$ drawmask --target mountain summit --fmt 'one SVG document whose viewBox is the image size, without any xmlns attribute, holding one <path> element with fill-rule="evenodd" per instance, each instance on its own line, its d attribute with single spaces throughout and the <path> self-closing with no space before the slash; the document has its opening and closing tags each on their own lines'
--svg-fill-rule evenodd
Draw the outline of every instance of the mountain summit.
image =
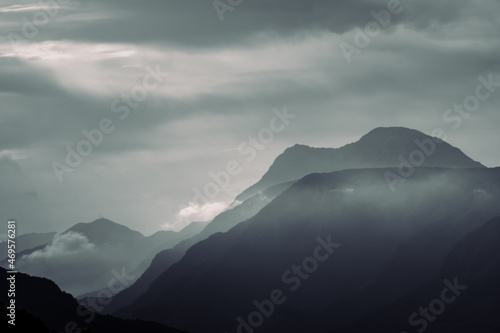
<svg viewBox="0 0 500 333">
<path fill-rule="evenodd" d="M 146 237 L 140 233 L 127 227 L 104 218 L 101 218 L 89 223 L 78 223 L 63 233 L 64 234 L 71 232 L 79 233 L 87 237 L 90 242 L 98 244 L 115 242 L 138 241 Z"/>
<path fill-rule="evenodd" d="M 427 157 L 421 167 L 470 168 L 483 168 L 484 166 L 468 157 L 459 149 L 454 147 L 438 138 L 427 135 L 419 131 L 402 127 L 380 127 L 369 132 L 358 141 L 339 148 L 315 148 L 304 145 L 296 145 L 285 150 L 275 161 L 261 180 L 240 194 L 236 199 L 242 201 L 274 185 L 299 179 L 311 173 L 320 173 L 351 169 L 393 167 L 397 167 L 401 162 L 399 158 L 401 156 L 406 159 L 415 151 L 421 149 L 417 143 L 430 142 L 435 143 L 435 151 Z"/>
</svg>

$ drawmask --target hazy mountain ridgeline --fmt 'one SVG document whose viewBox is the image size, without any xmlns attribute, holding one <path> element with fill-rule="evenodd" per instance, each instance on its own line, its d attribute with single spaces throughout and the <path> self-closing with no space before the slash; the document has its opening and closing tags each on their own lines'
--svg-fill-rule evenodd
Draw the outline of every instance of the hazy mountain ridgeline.
<svg viewBox="0 0 500 333">
<path fill-rule="evenodd" d="M 129 278 L 128 283 L 132 284 L 148 266 L 142 265 L 142 270 L 140 264 L 160 251 L 169 248 L 201 231 L 205 224 L 201 223 L 196 223 L 179 232 L 167 231 L 160 231 L 148 237 L 144 236 L 138 232 L 106 219 L 99 219 L 89 223 L 79 223 L 60 234 L 55 235 L 49 244 L 22 251 L 18 251 L 16 265 L 20 271 L 36 276 L 45 277 L 54 281 L 64 290 L 71 293 L 75 296 L 106 288 L 110 280 L 116 276 L 125 272 Z M 1 267 L 7 267 L 7 260 L 1 262 Z"/>
<path fill-rule="evenodd" d="M 417 287 L 426 284 L 437 275 L 446 257 L 458 242 L 493 216 L 500 214 L 496 204 L 499 198 L 499 169 L 487 169 L 447 143 L 414 130 L 402 128 L 377 128 L 354 143 L 340 148 L 314 148 L 298 145 L 288 149 L 277 158 L 269 170 L 259 182 L 238 196 L 231 208 L 219 215 L 210 224 L 194 223 L 180 232 L 161 231 L 149 237 L 105 219 L 79 224 L 54 237 L 50 243 L 18 252 L 18 266 L 21 271 L 51 278 L 63 288 L 77 295 L 82 294 L 92 303 L 98 295 L 96 291 L 106 287 L 114 279 L 118 278 L 126 289 L 113 296 L 112 303 L 96 310 L 134 318 L 152 320 L 191 331 L 250 331 L 251 314 L 261 310 L 263 322 L 256 327 L 260 331 L 320 332 L 335 328 L 345 329 L 383 308 L 388 308 Z M 418 168 L 393 191 L 386 182 L 385 173 L 398 171 L 384 168 L 398 165 L 425 142 L 433 142 L 435 149 L 425 160 L 424 166 L 439 168 Z M 304 266 L 308 258 L 316 257 L 319 244 L 329 253 L 327 261 L 316 261 L 317 267 Z M 266 311 L 266 299 L 282 300 Z M 341 245 L 333 251 L 333 243 Z M 344 169 L 356 169 L 319 174 Z"/>
<path fill-rule="evenodd" d="M 388 127 L 386 128 L 376 128 L 364 136 L 358 141 L 339 148 L 315 148 L 304 145 L 296 145 L 288 149 L 276 159 L 262 179 L 239 195 L 236 200 L 243 200 L 273 185 L 299 179 L 311 173 L 331 172 L 345 169 L 362 168 L 397 167 L 401 162 L 397 157 L 401 156 L 407 159 L 413 151 L 420 148 L 415 142 L 423 142 L 429 139 L 436 143 L 436 151 L 426 158 L 421 167 L 440 167 L 461 168 L 484 167 L 484 166 L 466 156 L 462 151 L 439 139 L 434 138 L 419 131 L 400 127 Z"/>
<path fill-rule="evenodd" d="M 35 248 L 41 246 L 48 244 L 53 238 L 56 233 L 54 232 L 49 232 L 47 233 L 30 233 L 16 236 L 16 249 L 17 253 Z M 1 261 L 7 258 L 7 241 L 0 243 L 0 249 L 2 249 L 0 256 L 0 261 Z"/>
<path fill-rule="evenodd" d="M 198 234 L 181 242 L 172 248 L 158 253 L 152 261 L 150 265 L 146 270 L 134 284 L 116 295 L 110 304 L 106 306 L 104 312 L 110 313 L 130 304 L 139 296 L 148 289 L 151 283 L 162 273 L 172 265 L 179 261 L 190 247 L 216 233 L 221 232 L 226 232 L 241 222 L 247 220 L 253 216 L 270 202 L 278 195 L 293 185 L 293 181 L 281 184 L 276 185 L 266 190 L 223 212 L 217 216 Z"/>
<path fill-rule="evenodd" d="M 115 311 L 119 308 L 129 304 L 148 288 L 151 282 L 170 266 L 178 261 L 191 246 L 217 232 L 225 232 L 239 223 L 253 216 L 276 196 L 289 187 L 295 181 L 311 173 L 320 172 L 327 172 L 351 168 L 399 166 L 399 156 L 408 157 L 414 150 L 419 148 L 415 141 L 420 143 L 431 140 L 436 144 L 436 151 L 426 159 L 424 165 L 443 167 L 485 167 L 466 156 L 458 149 L 442 141 L 415 130 L 396 127 L 390 128 L 377 128 L 361 138 L 358 142 L 337 149 L 333 148 L 313 148 L 302 145 L 297 145 L 288 149 L 276 159 L 268 171 L 259 182 L 243 192 L 236 200 L 244 200 L 240 206 L 222 213 L 218 216 L 199 234 L 180 243 L 176 247 L 157 254 L 151 265 L 134 285 L 116 296 L 106 310 Z"/>
<path fill-rule="evenodd" d="M 319 332 L 335 327 L 336 317 L 324 321 L 324 314 L 338 301 L 356 296 L 371 284 L 379 285 L 377 278 L 386 274 L 388 267 L 396 267 L 401 264 L 398 254 L 402 249 L 416 247 L 419 239 L 424 240 L 437 252 L 437 258 L 419 267 L 426 272 L 407 282 L 383 286 L 393 298 L 397 298 L 431 277 L 443 262 L 443 258 L 458 241 L 489 218 L 500 214 L 500 209 L 497 204 L 500 198 L 500 168 L 455 169 L 433 168 L 420 168 L 393 192 L 389 189 L 383 173 L 395 169 L 374 169 L 348 170 L 325 174 L 312 174 L 302 179 L 280 195 L 253 217 L 224 233 L 215 234 L 191 247 L 177 264 L 173 265 L 151 284 L 150 288 L 131 305 L 117 313 L 128 317 L 154 320 L 194 332 L 219 331 L 235 332 L 240 324 L 235 318 L 241 317 L 248 323 L 248 315 L 258 308 L 252 302 L 269 300 L 272 290 L 280 289 L 286 299 L 258 328 L 259 332 L 302 332 L 306 331 Z M 305 259 L 311 257 L 320 237 L 326 242 L 331 236 L 330 242 L 342 244 L 328 260 L 319 263 L 310 273 L 292 266 L 305 264 Z M 356 318 L 385 302 L 374 300 L 369 307 L 351 307 L 347 317 Z M 423 254 L 414 256 L 418 261 L 426 258 Z M 454 227 L 447 235 L 447 226 Z"/>
<path fill-rule="evenodd" d="M 76 332 L 95 333 L 116 332 L 131 333 L 144 332 L 169 333 L 182 332 L 156 323 L 133 320 L 126 320 L 109 316 L 105 316 L 93 313 L 78 304 L 76 300 L 69 294 L 64 292 L 53 282 L 44 278 L 33 277 L 22 273 L 16 273 L 16 290 L 15 294 L 16 316 L 15 326 L 9 325 L 9 332 Z M 9 290 L 8 279 L 9 275 L 5 269 L 0 268 L 0 277 L 2 290 Z M 5 306 L 10 301 L 6 292 L 0 294 L 0 299 L 3 317 L 6 323 Z"/>
<path fill-rule="evenodd" d="M 197 235 L 204 230 L 207 225 L 207 222 L 191 222 L 190 224 L 178 232 L 170 231 L 159 231 L 144 240 L 153 244 L 160 244 L 153 249 L 145 258 L 140 259 L 141 261 L 132 273 L 133 275 L 138 277 L 142 275 L 151 264 L 155 256 L 159 253 L 167 249 L 169 249 L 181 242 Z"/>
</svg>

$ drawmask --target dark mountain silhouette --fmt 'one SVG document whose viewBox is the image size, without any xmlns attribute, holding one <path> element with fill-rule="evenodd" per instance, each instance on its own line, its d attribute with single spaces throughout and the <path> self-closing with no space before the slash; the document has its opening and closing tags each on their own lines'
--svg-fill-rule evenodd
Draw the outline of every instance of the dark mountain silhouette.
<svg viewBox="0 0 500 333">
<path fill-rule="evenodd" d="M 362 318 L 358 318 L 352 325 L 346 328 L 336 328 L 331 332 L 349 333 L 369 330 L 376 332 L 398 332 L 405 330 L 409 332 L 423 329 L 426 324 L 425 332 L 433 333 L 450 332 L 474 332 L 483 333 L 500 331 L 500 317 L 498 313 L 500 309 L 500 288 L 498 284 L 500 277 L 500 217 L 495 217 L 467 235 L 455 245 L 445 258 L 439 271 L 432 279 L 391 304 Z M 421 316 L 415 317 L 422 322 L 412 326 L 409 322 L 409 318 L 412 313 L 419 312 L 420 306 L 427 307 L 434 300 L 442 298 L 442 290 L 446 287 L 443 283 L 444 280 L 454 281 L 456 277 L 459 284 L 468 287 L 450 304 L 446 304 L 443 313 L 437 316 L 430 313 L 433 318 L 424 324 Z"/>
<path fill-rule="evenodd" d="M 247 318 L 257 308 L 252 302 L 268 300 L 273 290 L 281 289 L 286 297 L 285 303 L 275 307 L 275 311 L 258 328 L 258 332 L 320 332 L 331 328 L 336 322 L 325 322 L 323 315 L 335 302 L 356 296 L 393 265 L 398 265 L 398 252 L 404 247 L 410 248 L 426 238 L 424 234 L 434 238 L 434 242 L 443 240 L 442 248 L 434 244 L 437 254 L 437 262 L 432 261 L 422 269 L 430 271 L 410 283 L 396 284 L 391 297 L 402 295 L 414 288 L 414 284 L 431 276 L 448 250 L 455 246 L 461 237 L 500 212 L 497 202 L 500 198 L 500 169 L 475 168 L 469 169 L 420 168 L 392 193 L 383 174 L 387 171 L 398 172 L 394 169 L 370 169 L 348 170 L 324 174 L 312 174 L 302 179 L 280 195 L 248 221 L 239 224 L 227 232 L 215 234 L 191 247 L 180 261 L 161 274 L 135 302 L 117 313 L 128 317 L 152 320 L 195 332 L 210 331 L 235 332 L 238 326 L 237 317 Z M 320 263 L 313 273 L 300 275 L 291 273 L 287 276 L 301 276 L 299 289 L 292 291 L 291 286 L 297 286 L 297 280 L 283 279 L 283 274 L 312 256 L 320 236 L 325 243 L 331 236 L 331 242 L 342 244 L 328 260 Z M 458 225 L 454 234 L 443 235 L 444 224 Z M 353 307 L 349 317 L 356 318 L 367 310 Z"/>
<path fill-rule="evenodd" d="M 61 291 L 57 285 L 48 279 L 34 277 L 21 273 L 16 273 L 16 294 L 15 298 L 16 304 L 16 327 L 9 326 L 9 332 L 26 328 L 35 329 L 35 332 L 66 332 L 68 327 L 74 327 L 69 330 L 73 332 L 80 328 L 82 332 L 91 333 L 118 332 L 129 333 L 144 332 L 172 333 L 180 331 L 155 323 L 133 320 L 126 320 L 109 316 L 94 314 L 79 305 L 75 299 L 70 295 Z M 9 291 L 7 277 L 10 276 L 5 269 L 0 268 L 1 290 Z M 0 294 L 0 302 L 2 302 L 2 313 L 5 314 L 6 310 L 5 304 L 10 301 L 6 292 Z M 8 317 L 4 315 L 4 323 Z"/>
<path fill-rule="evenodd" d="M 52 239 L 56 233 L 54 232 L 47 233 L 30 233 L 16 236 L 16 249 L 17 253 L 39 247 L 48 244 Z M 0 261 L 4 260 L 7 256 L 7 241 L 0 243 L 0 248 L 2 251 L 0 255 Z"/>
<path fill-rule="evenodd" d="M 23 258 L 48 274 L 67 274 L 62 286 L 69 281 L 87 287 L 125 280 L 124 289 L 109 299 L 101 296 L 109 287 L 87 294 L 79 303 L 98 304 L 94 310 L 130 319 L 99 315 L 89 322 L 84 321 L 91 314 L 77 304 L 76 300 L 49 281 L 19 274 L 19 285 L 30 285 L 20 299 L 19 315 L 36 331 L 59 331 L 69 320 L 76 322 L 86 332 L 170 332 L 166 325 L 194 332 L 309 332 L 416 331 L 415 325 L 410 328 L 409 315 L 443 295 L 442 289 L 455 279 L 468 286 L 465 293 L 448 305 L 438 319 L 425 323 L 427 332 L 494 332 L 500 330 L 496 314 L 500 308 L 500 288 L 495 285 L 500 277 L 499 223 L 500 209 L 500 168 L 488 169 L 464 155 L 460 150 L 417 131 L 401 128 L 377 128 L 356 142 L 338 149 L 294 146 L 278 157 L 261 181 L 240 195 L 231 208 L 222 213 L 207 225 L 194 224 L 179 233 L 163 231 L 148 237 L 106 219 L 76 225 L 53 239 L 51 243 L 22 251 L 19 267 L 23 268 Z M 430 144 L 433 148 L 425 154 L 425 162 L 394 188 L 387 183 L 386 173 L 398 174 L 397 166 L 417 150 L 428 150 Z M 128 273 L 135 268 L 139 275 L 150 262 L 149 267 L 135 283 Z M 128 277 L 115 279 L 120 272 Z M 6 303 L 6 294 L 0 300 Z"/>
<path fill-rule="evenodd" d="M 16 320 L 15 325 L 10 325 L 4 321 L 3 325 L 5 329 L 9 332 L 18 332 L 23 333 L 28 331 L 35 332 L 47 333 L 51 333 L 55 332 L 43 324 L 43 321 L 27 312 L 27 311 L 21 309 L 17 309 L 16 314 Z M 10 321 L 10 317 L 7 317 L 8 313 L 6 306 L 0 301 L 0 315 Z"/>
<path fill-rule="evenodd" d="M 364 136 L 358 141 L 339 148 L 315 148 L 304 145 L 296 145 L 285 150 L 274 162 L 262 179 L 239 195 L 236 200 L 243 200 L 273 185 L 289 181 L 297 180 L 309 174 L 314 173 L 330 172 L 347 169 L 352 169 L 390 167 L 398 167 L 400 163 L 398 157 L 403 156 L 406 160 L 414 150 L 420 149 L 415 140 L 421 142 L 432 140 L 436 146 L 435 152 L 426 158 L 421 167 L 471 168 L 484 166 L 468 157 L 460 150 L 439 139 L 434 138 L 416 130 L 399 127 L 388 127 L 386 128 L 376 128 Z"/>
<path fill-rule="evenodd" d="M 352 321 L 356 321 L 363 314 L 367 314 L 392 303 L 403 296 L 411 290 L 425 284 L 437 275 L 442 266 L 444 259 L 457 242 L 481 225 L 491 216 L 491 212 L 485 211 L 472 211 L 456 218 L 448 218 L 438 221 L 425 227 L 413 237 L 409 239 L 397 248 L 395 253 L 375 279 L 361 289 L 358 294 L 339 300 L 325 309 L 322 315 L 326 324 L 335 322 L 337 326 L 343 326 Z"/>
</svg>

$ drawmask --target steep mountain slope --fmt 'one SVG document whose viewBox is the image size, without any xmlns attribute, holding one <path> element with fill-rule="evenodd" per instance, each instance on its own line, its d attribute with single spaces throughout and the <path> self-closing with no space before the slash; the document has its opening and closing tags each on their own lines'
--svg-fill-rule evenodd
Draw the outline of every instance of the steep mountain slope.
<svg viewBox="0 0 500 333">
<path fill-rule="evenodd" d="M 191 238 L 187 239 L 170 249 L 158 253 L 152 261 L 149 267 L 133 285 L 116 295 L 111 303 L 105 309 L 106 312 L 111 313 L 119 309 L 132 303 L 139 296 L 148 289 L 151 283 L 163 272 L 182 258 L 185 253 L 190 247 L 216 233 L 227 231 L 241 222 L 246 220 L 252 217 L 276 197 L 291 186 L 294 182 L 287 182 L 287 183 L 276 185 L 263 192 L 258 194 L 236 206 L 220 214 L 209 223 L 202 232 Z"/>
<path fill-rule="evenodd" d="M 204 230 L 207 225 L 207 222 L 193 222 L 178 232 L 170 231 L 159 231 L 141 241 L 142 246 L 144 249 L 143 253 L 150 251 L 148 255 L 143 259 L 141 254 L 141 261 L 133 272 L 133 275 L 138 276 L 142 275 L 146 271 L 157 254 L 165 250 L 169 249 L 183 241 L 191 238 L 197 235 Z"/>
<path fill-rule="evenodd" d="M 426 226 L 415 235 L 399 246 L 394 254 L 375 279 L 362 288 L 359 293 L 348 298 L 339 300 L 326 308 L 322 315 L 326 324 L 343 326 L 352 321 L 357 321 L 363 314 L 367 314 L 392 303 L 403 296 L 411 290 L 427 283 L 439 273 L 444 259 L 457 242 L 481 225 L 491 216 L 491 212 L 474 210 L 456 218 L 446 218 Z"/>
<path fill-rule="evenodd" d="M 246 190 L 238 196 L 236 200 L 243 200 L 271 186 L 276 184 L 299 179 L 309 174 L 317 172 L 330 172 L 339 170 L 350 169 L 389 167 L 397 167 L 402 162 L 398 159 L 399 155 L 408 160 L 411 153 L 416 150 L 421 150 L 422 143 L 427 143 L 429 148 L 432 141 L 435 148 L 433 153 L 426 157 L 422 167 L 439 167 L 462 168 L 485 167 L 471 159 L 458 149 L 439 139 L 434 138 L 416 130 L 399 127 L 389 127 L 387 128 L 376 128 L 364 136 L 358 141 L 339 148 L 314 148 L 303 145 L 296 145 L 288 149 L 276 159 L 266 174 L 257 183 Z"/>
<path fill-rule="evenodd" d="M 411 332 L 423 331 L 432 333 L 451 332 L 474 332 L 483 333 L 500 331 L 500 318 L 497 313 L 500 309 L 500 288 L 498 284 L 500 276 L 500 217 L 495 217 L 468 234 L 453 247 L 444 260 L 440 269 L 431 280 L 386 307 L 357 320 L 347 328 L 336 328 L 331 332 L 351 333 L 369 330 L 375 332 L 398 332 L 404 330 Z M 444 288 L 449 287 L 443 281 L 447 280 L 454 284 L 455 278 L 461 286 L 456 294 L 443 292 Z M 425 316 L 420 315 L 420 308 L 430 308 L 429 315 L 429 320 L 425 320 Z M 440 302 L 444 304 L 444 310 L 435 306 Z M 446 301 L 443 296 L 445 296 L 453 301 Z M 410 323 L 410 316 L 415 313 L 413 319 Z M 433 302 L 435 307 L 429 305 Z"/>
<path fill-rule="evenodd" d="M 399 247 L 436 223 L 447 220 L 460 222 L 468 213 L 486 218 L 500 214 L 497 203 L 500 198 L 500 169 L 460 169 L 420 168 L 392 193 L 384 177 L 385 171 L 397 172 L 393 169 L 346 170 L 327 174 L 312 174 L 302 179 L 280 195 L 251 219 L 222 234 L 216 234 L 190 248 L 182 259 L 158 277 L 136 302 L 117 313 L 133 318 L 151 319 L 195 332 L 210 331 L 235 332 L 241 320 L 257 322 L 259 332 L 319 332 L 328 328 L 317 316 L 333 302 L 356 295 L 381 274 L 391 258 L 396 255 Z M 253 312 L 260 307 L 253 302 L 262 302 L 271 298 L 280 299 L 273 310 L 260 310 L 274 313 L 261 319 Z M 324 243 L 339 243 L 338 247 L 324 247 Z M 328 248 L 333 252 L 327 259 L 323 258 Z M 412 286 L 406 286 L 397 292 L 401 293 Z M 276 289 L 281 291 L 280 297 L 276 296 Z"/>
<path fill-rule="evenodd" d="M 458 167 L 484 167 L 466 156 L 458 149 L 453 147 L 448 144 L 417 131 L 404 128 L 377 128 L 363 137 L 357 142 L 338 149 L 328 148 L 314 148 L 298 145 L 288 149 L 285 153 L 279 156 L 261 181 L 244 192 L 235 200 L 244 200 L 242 205 L 219 215 L 198 235 L 181 243 L 172 249 L 159 253 L 149 268 L 134 285 L 121 293 L 109 307 L 108 311 L 115 311 L 121 306 L 127 305 L 148 288 L 151 282 L 160 274 L 181 258 L 187 249 L 216 232 L 225 232 L 239 223 L 251 217 L 267 204 L 273 198 L 287 188 L 296 180 L 310 173 L 330 171 L 362 166 L 378 167 L 397 166 L 399 162 L 399 156 L 407 157 L 410 153 L 424 144 L 426 148 L 436 147 L 423 165 Z M 288 180 L 280 185 L 274 185 L 281 180 Z M 266 185 L 270 187 L 262 193 Z"/>
<path fill-rule="evenodd" d="M 16 313 L 20 316 L 16 318 L 16 325 L 27 326 L 32 329 L 41 329 L 41 333 L 47 328 L 55 332 L 67 332 L 69 326 L 72 333 L 81 330 L 89 333 L 108 332 L 128 332 L 132 333 L 141 332 L 174 333 L 180 331 L 155 323 L 149 322 L 125 320 L 117 318 L 95 314 L 80 306 L 72 296 L 61 291 L 57 285 L 48 279 L 32 277 L 21 273 L 16 273 L 16 293 L 15 297 Z M 0 267 L 0 277 L 2 290 L 9 290 L 7 277 L 11 276 L 6 271 Z M 5 313 L 5 305 L 10 301 L 6 292 L 0 294 L 0 301 L 2 305 L 3 313 Z M 29 326 L 22 320 L 29 319 Z"/>
</svg>

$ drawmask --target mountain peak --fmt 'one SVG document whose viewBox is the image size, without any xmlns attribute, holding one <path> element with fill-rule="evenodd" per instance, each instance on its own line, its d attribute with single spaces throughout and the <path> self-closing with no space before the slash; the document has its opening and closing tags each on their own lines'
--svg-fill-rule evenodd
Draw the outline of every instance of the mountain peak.
<svg viewBox="0 0 500 333">
<path fill-rule="evenodd" d="M 296 153 L 298 153 L 302 151 L 306 151 L 312 149 L 316 149 L 312 147 L 307 145 L 301 144 L 294 144 L 296 145 L 286 148 L 286 149 L 283 154 Z"/>
<path fill-rule="evenodd" d="M 401 157 L 408 159 L 411 154 L 420 149 L 423 142 L 433 146 L 433 152 L 425 155 L 425 160 L 420 167 L 466 168 L 476 168 L 484 166 L 468 157 L 459 149 L 452 146 L 440 139 L 432 137 L 417 130 L 401 127 L 379 127 L 372 130 L 363 136 L 356 142 L 348 144 L 340 148 L 315 148 L 299 144 L 289 148 L 275 160 L 273 164 L 260 181 L 239 195 L 236 199 L 242 201 L 271 186 L 290 181 L 297 180 L 311 173 L 318 173 L 331 172 L 346 169 L 399 167 Z"/>
<path fill-rule="evenodd" d="M 359 141 L 373 140 L 377 142 L 377 143 L 381 143 L 385 140 L 389 139 L 396 140 L 412 140 L 422 138 L 432 138 L 432 137 L 417 130 L 403 127 L 379 127 L 372 130 L 363 136 L 361 137 Z"/>
<path fill-rule="evenodd" d="M 117 225 L 121 225 L 117 223 L 105 218 L 102 217 L 88 223 L 89 224 L 98 224 Z"/>
<path fill-rule="evenodd" d="M 63 233 L 74 232 L 82 234 L 88 238 L 91 243 L 101 243 L 131 240 L 139 240 L 145 237 L 142 234 L 125 226 L 104 218 L 100 218 L 88 223 L 78 223 Z"/>
</svg>

